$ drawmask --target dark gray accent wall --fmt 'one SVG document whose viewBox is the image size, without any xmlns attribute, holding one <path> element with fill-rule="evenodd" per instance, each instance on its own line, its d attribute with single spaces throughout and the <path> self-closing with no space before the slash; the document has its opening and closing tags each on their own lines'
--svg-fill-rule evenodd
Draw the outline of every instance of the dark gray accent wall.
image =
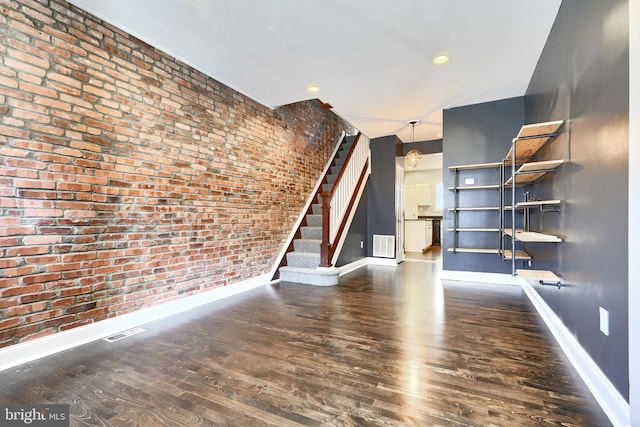
<svg viewBox="0 0 640 427">
<path fill-rule="evenodd" d="M 360 201 L 358 205 L 341 251 L 335 266 L 339 267 L 366 258 L 368 245 L 367 232 L 367 188 L 365 188 Z M 361 241 L 363 246 L 361 249 Z"/>
<path fill-rule="evenodd" d="M 629 63 L 629 9 L 627 0 L 592 1 L 564 0 L 526 94 L 525 115 L 527 123 L 561 119 L 568 121 L 562 135 L 543 149 L 539 156 L 543 158 L 560 158 L 567 161 L 555 175 L 544 180 L 535 190 L 541 196 L 552 195 L 565 201 L 559 214 L 549 213 L 534 219 L 533 224 L 551 232 L 556 231 L 566 240 L 561 244 L 526 248 L 534 257 L 534 268 L 554 270 L 568 283 L 561 289 L 536 285 L 536 289 L 624 397 L 629 397 L 628 364 L 628 245 Z M 599 307 L 610 311 L 610 336 L 599 332 Z"/>
<path fill-rule="evenodd" d="M 371 173 L 368 184 L 367 191 L 367 256 L 372 256 L 373 246 L 373 234 L 386 235 L 395 235 L 395 186 L 396 156 L 397 150 L 402 150 L 402 141 L 394 135 L 377 138 L 370 140 L 371 160 Z"/>
<path fill-rule="evenodd" d="M 402 144 L 402 151 L 401 155 L 404 156 L 410 151 L 415 149 L 419 151 L 423 154 L 443 153 L 443 139 L 435 139 L 437 140 L 419 141 L 420 142 L 406 143 Z"/>
<path fill-rule="evenodd" d="M 454 186 L 454 173 L 448 170 L 448 166 L 468 164 L 499 162 L 507 155 L 513 139 L 523 124 L 524 116 L 524 97 L 508 99 L 448 109 L 443 112 L 443 128 L 444 132 L 443 145 L 443 183 L 445 187 L 443 217 L 444 236 L 443 241 L 443 268 L 447 270 L 470 271 L 496 273 L 511 273 L 511 265 L 496 254 L 450 253 L 446 249 L 454 246 L 455 240 L 454 233 L 446 231 L 454 226 L 454 213 L 448 210 L 454 205 L 454 198 L 458 197 L 457 206 L 498 206 L 499 190 L 473 190 L 457 192 L 447 189 Z M 459 212 L 459 226 L 467 227 L 488 227 L 497 228 L 499 224 L 499 213 L 494 210 L 484 212 Z M 483 248 L 488 247 L 498 247 L 500 237 L 498 232 L 458 233 L 458 246 Z M 459 177 L 462 184 L 465 178 L 474 178 L 475 185 L 488 184 L 499 184 L 499 169 L 483 169 L 461 172 Z"/>
</svg>

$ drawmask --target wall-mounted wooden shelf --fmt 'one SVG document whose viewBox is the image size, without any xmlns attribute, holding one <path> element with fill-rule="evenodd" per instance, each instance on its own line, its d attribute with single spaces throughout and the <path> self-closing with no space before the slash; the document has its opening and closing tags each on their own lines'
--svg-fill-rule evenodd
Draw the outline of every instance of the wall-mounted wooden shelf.
<svg viewBox="0 0 640 427">
<path fill-rule="evenodd" d="M 486 207 L 472 207 L 454 208 L 450 208 L 447 210 L 452 211 L 484 211 L 499 210 L 500 208 L 496 206 L 490 206 Z"/>
<path fill-rule="evenodd" d="M 499 250 L 495 248 L 448 248 L 447 250 L 448 252 L 461 253 L 473 253 L 494 254 L 498 254 Z"/>
<path fill-rule="evenodd" d="M 533 258 L 528 253 L 522 250 L 516 250 L 516 252 L 515 256 L 516 260 L 530 260 Z M 513 252 L 510 250 L 505 250 L 503 255 L 505 260 L 508 260 L 512 259 Z"/>
<path fill-rule="evenodd" d="M 555 199 L 553 200 L 536 200 L 524 202 L 519 202 L 516 204 L 516 208 L 529 207 L 534 207 L 552 205 L 559 205 L 561 204 L 561 200 Z"/>
<path fill-rule="evenodd" d="M 550 161 L 531 162 L 525 163 L 521 165 L 516 172 L 516 185 L 522 185 L 534 182 L 535 181 L 543 176 L 547 173 L 552 171 L 564 163 L 564 160 L 548 160 Z M 510 186 L 513 181 L 511 177 L 506 181 L 505 186 Z"/>
<path fill-rule="evenodd" d="M 494 184 L 496 185 L 482 185 L 466 186 L 452 187 L 448 187 L 449 190 L 477 190 L 496 189 L 500 189 L 500 185 L 498 184 Z"/>
<path fill-rule="evenodd" d="M 535 232 L 527 232 L 519 230 L 516 230 L 516 234 L 515 239 L 522 242 L 543 242 L 558 243 L 563 241 L 560 237 L 553 235 Z M 505 234 L 512 236 L 512 229 L 505 229 Z"/>
<path fill-rule="evenodd" d="M 516 158 L 532 158 L 540 148 L 548 141 L 554 137 L 557 131 L 564 122 L 561 120 L 527 125 L 522 126 L 518 134 L 514 140 L 517 140 L 515 155 Z M 513 157 L 513 145 L 505 158 L 510 162 Z"/>
<path fill-rule="evenodd" d="M 526 280 L 545 282 L 554 283 L 560 283 L 560 278 L 551 271 L 539 270 L 517 269 L 516 272 L 518 276 Z"/>
<path fill-rule="evenodd" d="M 498 228 L 448 228 L 447 231 L 452 232 L 498 232 L 501 230 Z"/>
<path fill-rule="evenodd" d="M 497 168 L 501 166 L 501 162 L 492 162 L 494 163 L 489 163 L 471 164 L 463 165 L 449 166 L 448 169 L 453 171 L 454 170 L 467 170 L 484 169 Z"/>
</svg>

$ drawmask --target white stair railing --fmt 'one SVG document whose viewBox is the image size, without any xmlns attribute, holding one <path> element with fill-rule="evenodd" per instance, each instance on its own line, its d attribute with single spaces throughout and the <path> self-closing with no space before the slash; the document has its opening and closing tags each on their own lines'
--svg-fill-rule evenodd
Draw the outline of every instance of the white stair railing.
<svg viewBox="0 0 640 427">
<path fill-rule="evenodd" d="M 333 254 L 337 242 L 344 228 L 346 216 L 354 206 L 354 195 L 362 184 L 368 168 L 370 155 L 369 138 L 362 134 L 358 134 L 339 174 L 331 190 L 322 193 L 323 231 L 321 249 L 321 267 L 330 267 Z"/>
</svg>

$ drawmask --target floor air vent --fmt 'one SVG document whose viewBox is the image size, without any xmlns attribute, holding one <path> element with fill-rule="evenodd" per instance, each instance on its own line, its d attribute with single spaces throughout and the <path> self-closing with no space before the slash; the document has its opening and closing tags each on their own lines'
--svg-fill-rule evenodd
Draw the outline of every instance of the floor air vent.
<svg viewBox="0 0 640 427">
<path fill-rule="evenodd" d="M 134 328 L 119 333 L 109 337 L 103 339 L 106 341 L 112 343 L 123 339 L 131 336 L 145 331 L 144 329 L 140 328 Z"/>
<path fill-rule="evenodd" d="M 373 235 L 373 257 L 395 258 L 395 237 L 392 235 Z"/>
</svg>

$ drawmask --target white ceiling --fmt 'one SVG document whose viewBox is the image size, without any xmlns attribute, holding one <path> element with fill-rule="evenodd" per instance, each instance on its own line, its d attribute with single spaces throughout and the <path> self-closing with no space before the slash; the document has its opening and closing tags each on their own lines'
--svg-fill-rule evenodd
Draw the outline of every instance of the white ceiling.
<svg viewBox="0 0 640 427">
<path fill-rule="evenodd" d="M 269 107 L 315 98 L 331 104 L 335 111 L 371 138 L 396 134 L 406 143 L 412 140 L 409 120 L 420 120 L 415 129 L 414 141 L 436 139 L 442 135 L 442 109 L 523 95 L 531 77 L 562 0 L 221 0 L 70 0 L 72 4 L 88 11 Z M 452 59 L 445 65 L 433 65 L 432 58 L 439 52 L 447 52 Z M 318 84 L 320 92 L 312 95 L 305 90 L 309 84 Z"/>
</svg>

